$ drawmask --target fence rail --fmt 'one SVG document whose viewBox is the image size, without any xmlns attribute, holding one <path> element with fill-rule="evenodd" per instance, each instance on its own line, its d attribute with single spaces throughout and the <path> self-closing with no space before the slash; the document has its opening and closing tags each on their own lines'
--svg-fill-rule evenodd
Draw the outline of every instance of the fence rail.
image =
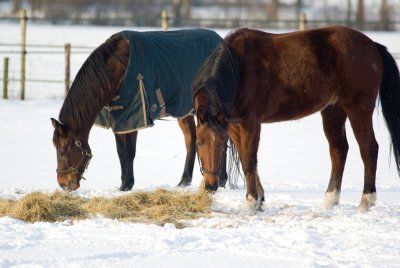
<svg viewBox="0 0 400 268">
<path fill-rule="evenodd" d="M 269 28 L 269 27 L 289 29 L 298 29 L 299 18 L 274 20 L 268 19 L 218 18 L 177 18 L 170 16 L 165 11 L 161 11 L 159 16 L 125 16 L 113 17 L 109 16 L 93 17 L 38 17 L 32 16 L 28 18 L 29 21 L 40 23 L 79 25 L 101 25 L 124 26 L 142 26 L 159 27 L 166 22 L 168 25 L 176 27 L 186 26 L 191 27 L 221 27 L 225 28 L 240 27 L 262 27 Z M 307 19 L 307 25 L 311 27 L 318 27 L 335 24 L 347 26 L 359 29 L 372 30 L 380 30 L 399 29 L 400 25 L 400 20 L 380 21 L 382 20 L 366 20 L 360 21 L 345 19 L 327 19 L 323 20 L 319 19 Z M 14 22 L 20 21 L 19 15 L 4 15 L 0 15 L 0 20 Z"/>
<path fill-rule="evenodd" d="M 33 44 L 27 44 L 26 47 L 26 54 L 64 54 L 65 52 L 65 45 L 55 45 Z M 21 47 L 21 44 L 15 43 L 0 43 L 0 54 L 20 54 L 21 52 L 22 51 L 16 49 Z M 86 54 L 91 52 L 91 51 L 95 49 L 95 47 L 87 46 L 71 46 L 72 49 L 74 49 L 74 53 L 82 54 Z M 2 48 L 15 48 L 15 50 L 6 50 Z M 36 48 L 42 48 L 48 50 L 35 50 L 33 49 L 38 49 Z M 49 50 L 48 49 L 61 49 L 59 50 L 51 51 Z"/>
<path fill-rule="evenodd" d="M 8 17 L 8 19 L 20 19 L 21 23 L 21 27 L 22 43 L 0 43 L 0 55 L 20 55 L 21 62 L 20 71 L 20 77 L 22 78 L 9 77 L 8 73 L 3 73 L 3 77 L 0 77 L 0 79 L 3 83 L 3 98 L 8 96 L 7 90 L 8 86 L 8 82 L 21 82 L 21 99 L 24 99 L 25 95 L 25 82 L 34 83 L 59 84 L 64 83 L 65 91 L 66 93 L 69 88 L 70 82 L 70 60 L 71 54 L 90 54 L 96 47 L 88 46 L 75 46 L 68 44 L 63 45 L 27 44 L 23 42 L 26 28 L 26 20 L 28 19 L 25 12 L 21 12 L 20 17 Z M 25 78 L 25 57 L 27 54 L 38 55 L 65 55 L 64 79 L 30 78 Z M 303 14 L 298 20 L 275 21 L 255 20 L 244 20 L 250 24 L 259 24 L 264 26 L 269 25 L 277 26 L 277 24 L 282 23 L 286 25 L 292 25 L 296 28 L 304 29 L 321 23 L 332 24 L 343 24 L 347 25 L 351 22 L 353 26 L 355 22 L 343 21 L 319 21 L 307 20 Z M 176 23 L 173 19 L 171 19 L 165 11 L 164 11 L 159 19 L 160 24 L 165 32 L 168 28 L 168 26 L 171 22 Z M 210 20 L 210 24 L 217 24 L 218 22 L 231 23 L 233 27 L 237 27 L 240 20 L 233 19 L 231 20 Z M 4 59 L 4 67 L 3 69 L 8 71 L 9 58 L 6 56 Z M 391 52 L 397 61 L 400 61 L 400 52 Z M 180 22 L 188 25 L 197 20 L 182 20 Z M 373 24 L 378 22 L 363 22 L 367 24 L 369 23 Z M 398 22 L 390 22 L 400 25 L 400 21 Z M 202 20 L 203 23 L 208 20 Z"/>
</svg>

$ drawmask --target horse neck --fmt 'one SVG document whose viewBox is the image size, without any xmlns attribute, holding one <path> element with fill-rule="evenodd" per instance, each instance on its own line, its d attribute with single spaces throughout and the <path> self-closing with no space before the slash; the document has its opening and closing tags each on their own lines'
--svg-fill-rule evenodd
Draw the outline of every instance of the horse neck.
<svg viewBox="0 0 400 268">
<path fill-rule="evenodd" d="M 65 100 L 60 113 L 60 119 L 62 123 L 68 122 L 70 129 L 76 133 L 81 133 L 87 137 L 94 123 L 97 116 L 101 110 L 115 95 L 121 83 L 124 76 L 129 57 L 129 43 L 123 39 L 119 38 L 106 42 L 93 52 L 81 68 L 77 75 Z"/>
<path fill-rule="evenodd" d="M 69 109 L 72 109 L 72 111 L 68 111 L 68 109 L 61 110 L 60 115 L 60 119 L 62 123 L 66 124 L 71 131 L 82 138 L 83 140 L 87 140 L 90 131 L 94 123 L 97 116 L 100 112 L 103 107 L 110 101 L 111 97 L 111 89 L 109 92 L 94 94 L 92 96 L 96 98 L 91 98 L 87 97 L 86 99 L 81 98 L 77 100 L 72 100 L 73 96 L 72 92 L 69 92 L 64 102 L 64 106 L 69 105 Z M 62 119 L 62 115 L 63 111 L 68 115 L 68 120 Z"/>
</svg>

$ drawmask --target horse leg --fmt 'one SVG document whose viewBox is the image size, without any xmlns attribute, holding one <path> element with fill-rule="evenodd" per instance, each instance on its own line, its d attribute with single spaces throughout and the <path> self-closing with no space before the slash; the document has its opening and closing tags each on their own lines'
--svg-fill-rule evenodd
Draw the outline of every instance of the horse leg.
<svg viewBox="0 0 400 268">
<path fill-rule="evenodd" d="M 177 121 L 183 133 L 185 141 L 186 151 L 187 152 L 186 157 L 184 169 L 181 180 L 177 186 L 188 186 L 191 184 L 192 178 L 195 159 L 196 153 L 196 128 L 193 116 L 188 116 Z"/>
<path fill-rule="evenodd" d="M 255 117 L 253 120 L 250 120 L 233 125 L 234 123 L 230 124 L 228 128 L 228 133 L 237 148 L 242 167 L 246 180 L 246 198 L 251 206 L 258 210 L 262 210 L 262 203 L 264 200 L 264 190 L 261 184 L 257 170 L 257 155 L 259 143 L 261 127 L 261 124 L 255 121 Z"/>
<path fill-rule="evenodd" d="M 121 167 L 121 185 L 119 189 L 122 191 L 126 191 L 131 190 L 134 184 L 133 163 L 136 153 L 137 131 L 131 133 L 125 134 L 115 134 L 116 144 Z"/>
<path fill-rule="evenodd" d="M 223 153 L 223 157 L 221 162 L 221 166 L 219 172 L 219 187 L 225 187 L 226 183 L 228 179 L 227 168 L 227 144 L 225 144 L 224 152 Z"/>
<path fill-rule="evenodd" d="M 346 136 L 345 123 L 347 116 L 342 107 L 338 104 L 327 106 L 321 113 L 323 121 L 323 128 L 329 144 L 331 163 L 331 172 L 329 184 L 325 196 L 323 207 L 328 208 L 338 204 L 340 196 L 342 180 L 345 165 L 348 149 L 349 148 Z"/>
<path fill-rule="evenodd" d="M 375 183 L 376 177 L 377 160 L 379 147 L 374 134 L 372 118 L 372 110 L 371 112 L 359 113 L 348 113 L 350 122 L 353 129 L 354 134 L 359 146 L 360 150 L 361 157 L 364 164 L 364 186 L 362 198 L 359 207 L 360 210 L 365 211 L 375 204 L 376 198 L 376 187 Z"/>
</svg>

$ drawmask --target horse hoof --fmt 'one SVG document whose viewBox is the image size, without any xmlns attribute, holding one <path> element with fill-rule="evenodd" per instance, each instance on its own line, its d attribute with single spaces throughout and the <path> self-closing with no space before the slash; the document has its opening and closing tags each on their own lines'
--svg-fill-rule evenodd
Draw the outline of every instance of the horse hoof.
<svg viewBox="0 0 400 268">
<path fill-rule="evenodd" d="M 340 194 L 340 192 L 336 190 L 330 192 L 326 192 L 324 200 L 322 206 L 322 208 L 326 209 L 330 209 L 334 206 L 339 204 Z"/>
<path fill-rule="evenodd" d="M 371 207 L 375 205 L 376 197 L 376 192 L 373 193 L 365 194 L 362 195 L 361 203 L 360 201 L 359 207 L 359 211 L 361 212 L 365 212 L 369 211 Z"/>
<path fill-rule="evenodd" d="M 128 191 L 132 190 L 133 186 L 133 183 L 129 183 L 131 184 L 124 184 L 120 186 L 119 190 L 122 191 Z"/>
<path fill-rule="evenodd" d="M 249 206 L 250 210 L 252 210 L 257 212 L 261 212 L 263 211 L 262 207 L 264 199 L 264 196 L 260 196 L 256 199 L 252 196 L 248 194 L 247 194 L 246 198 L 248 206 Z"/>
<path fill-rule="evenodd" d="M 122 186 L 118 189 L 121 191 L 129 191 L 133 188 L 131 187 L 122 187 Z"/>
<path fill-rule="evenodd" d="M 180 187 L 187 187 L 191 185 L 191 182 L 186 180 L 184 180 L 182 179 L 177 186 Z"/>
</svg>

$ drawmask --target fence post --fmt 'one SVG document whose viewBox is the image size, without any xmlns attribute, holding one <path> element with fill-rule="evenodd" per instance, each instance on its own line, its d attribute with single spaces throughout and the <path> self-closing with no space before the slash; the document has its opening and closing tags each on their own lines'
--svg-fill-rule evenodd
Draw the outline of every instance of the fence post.
<svg viewBox="0 0 400 268">
<path fill-rule="evenodd" d="M 3 81 L 3 99 L 8 99 L 8 74 L 9 58 L 7 57 L 4 58 Z"/>
<path fill-rule="evenodd" d="M 71 45 L 72 44 L 68 43 L 64 45 L 65 51 L 65 81 L 64 79 L 65 86 L 65 96 L 66 96 L 69 90 L 70 84 L 70 61 Z"/>
<path fill-rule="evenodd" d="M 21 100 L 25 100 L 25 66 L 26 48 L 26 25 L 27 19 L 26 10 L 21 10 L 20 13 L 21 34 Z"/>
<path fill-rule="evenodd" d="M 165 10 L 163 10 L 161 15 L 162 21 L 162 29 L 163 31 L 167 31 L 168 29 L 168 12 Z"/>
<path fill-rule="evenodd" d="M 306 28 L 306 23 L 307 23 L 306 19 L 306 15 L 303 13 L 302 12 L 299 16 L 299 30 L 305 30 Z"/>
</svg>

